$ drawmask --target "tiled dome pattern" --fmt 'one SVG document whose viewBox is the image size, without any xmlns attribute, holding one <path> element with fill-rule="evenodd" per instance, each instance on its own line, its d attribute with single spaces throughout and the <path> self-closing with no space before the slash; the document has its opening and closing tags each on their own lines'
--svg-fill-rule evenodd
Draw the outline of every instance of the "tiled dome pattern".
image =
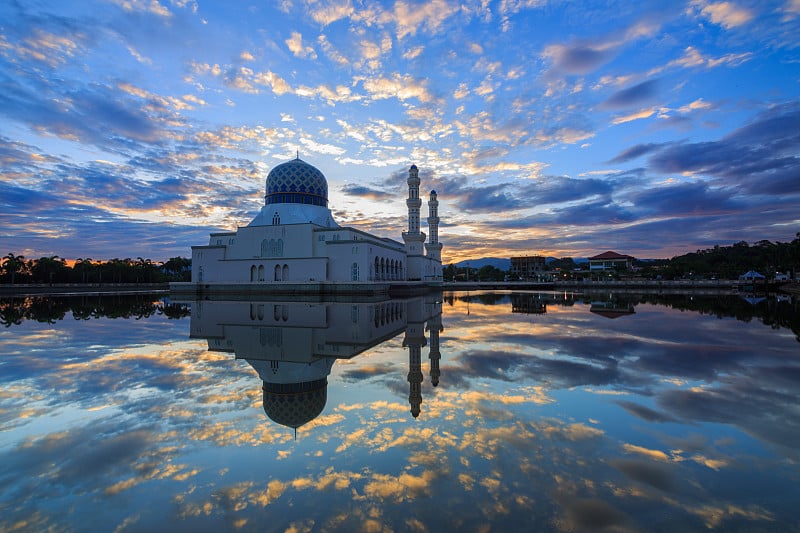
<svg viewBox="0 0 800 533">
<path fill-rule="evenodd" d="M 271 170 L 267 178 L 266 187 L 266 203 L 298 203 L 327 206 L 328 190 L 326 178 L 317 168 L 299 159 L 294 160 L 278 165 Z"/>
<path fill-rule="evenodd" d="M 327 379 L 323 379 L 312 382 L 289 385 L 278 385 L 264 382 L 263 389 L 263 407 L 268 417 L 276 423 L 293 428 L 297 428 L 316 418 L 323 410 L 327 401 Z"/>
</svg>

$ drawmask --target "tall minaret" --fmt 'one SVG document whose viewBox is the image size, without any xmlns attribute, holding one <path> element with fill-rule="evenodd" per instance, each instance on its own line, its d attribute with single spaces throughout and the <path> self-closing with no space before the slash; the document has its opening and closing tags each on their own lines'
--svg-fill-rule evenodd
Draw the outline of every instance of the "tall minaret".
<svg viewBox="0 0 800 533">
<path fill-rule="evenodd" d="M 422 280 L 423 271 L 423 244 L 427 236 L 420 231 L 420 209 L 422 201 L 419 196 L 419 186 L 420 182 L 417 165 L 411 165 L 407 181 L 408 187 L 408 198 L 406 202 L 408 209 L 408 231 L 402 233 L 406 249 L 407 262 L 406 269 L 406 280 Z"/>
<path fill-rule="evenodd" d="M 443 280 L 443 275 L 441 263 L 441 255 L 442 245 L 438 239 L 438 225 L 440 220 L 438 214 L 438 207 L 439 203 L 437 198 L 437 194 L 434 189 L 430 194 L 429 203 L 429 215 L 427 219 L 430 233 L 430 242 L 425 245 L 428 257 L 438 262 L 434 274 L 434 279 Z"/>
</svg>

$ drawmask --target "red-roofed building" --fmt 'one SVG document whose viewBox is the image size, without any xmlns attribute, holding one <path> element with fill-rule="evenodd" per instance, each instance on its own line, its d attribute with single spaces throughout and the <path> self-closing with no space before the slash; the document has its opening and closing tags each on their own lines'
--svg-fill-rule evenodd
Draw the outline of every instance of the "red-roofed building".
<svg viewBox="0 0 800 533">
<path fill-rule="evenodd" d="M 612 251 L 608 251 L 601 254 L 589 258 L 590 271 L 623 270 L 631 269 L 634 257 L 617 253 Z"/>
</svg>

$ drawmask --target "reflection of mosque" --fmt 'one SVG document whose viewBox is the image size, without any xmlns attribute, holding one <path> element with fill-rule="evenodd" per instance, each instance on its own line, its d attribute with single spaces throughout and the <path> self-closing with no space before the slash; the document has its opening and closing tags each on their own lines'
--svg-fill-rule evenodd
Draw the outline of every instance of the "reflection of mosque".
<svg viewBox="0 0 800 533">
<path fill-rule="evenodd" d="M 322 413 L 327 401 L 327 379 L 335 360 L 348 359 L 405 331 L 403 345 L 409 349 L 409 399 L 412 415 L 416 418 L 420 413 L 422 398 L 421 348 L 426 345 L 425 328 L 430 332 L 430 375 L 433 386 L 439 383 L 439 333 L 443 329 L 441 321 L 441 294 L 433 293 L 423 297 L 367 303 L 327 302 L 203 301 L 193 302 L 190 329 L 192 337 L 208 339 L 209 350 L 231 352 L 239 359 L 245 359 L 258 373 L 263 382 L 263 408 L 270 419 L 282 425 L 296 429 L 312 420 Z"/>
<path fill-rule="evenodd" d="M 635 314 L 635 307 L 632 302 L 613 298 L 609 296 L 607 300 L 592 300 L 590 308 L 590 312 L 597 314 L 606 318 L 615 319 L 624 316 Z"/>
<path fill-rule="evenodd" d="M 511 293 L 512 313 L 537 314 L 542 314 L 546 313 L 546 306 L 547 302 L 546 298 L 543 298 L 541 293 Z"/>
</svg>

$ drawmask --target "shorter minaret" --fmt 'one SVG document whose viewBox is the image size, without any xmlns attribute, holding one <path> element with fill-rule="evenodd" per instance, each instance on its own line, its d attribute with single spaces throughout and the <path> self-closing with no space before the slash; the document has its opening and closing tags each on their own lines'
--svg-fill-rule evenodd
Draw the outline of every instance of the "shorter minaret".
<svg viewBox="0 0 800 533">
<path fill-rule="evenodd" d="M 441 255 L 442 245 L 438 239 L 438 227 L 440 220 L 438 214 L 438 206 L 439 204 L 436 191 L 432 190 L 430 194 L 428 205 L 429 207 L 429 215 L 427 219 L 430 233 L 430 242 L 425 245 L 427 257 L 436 261 L 438 264 L 434 273 L 434 279 L 439 280 L 443 280 L 443 273 L 441 263 Z"/>
</svg>

